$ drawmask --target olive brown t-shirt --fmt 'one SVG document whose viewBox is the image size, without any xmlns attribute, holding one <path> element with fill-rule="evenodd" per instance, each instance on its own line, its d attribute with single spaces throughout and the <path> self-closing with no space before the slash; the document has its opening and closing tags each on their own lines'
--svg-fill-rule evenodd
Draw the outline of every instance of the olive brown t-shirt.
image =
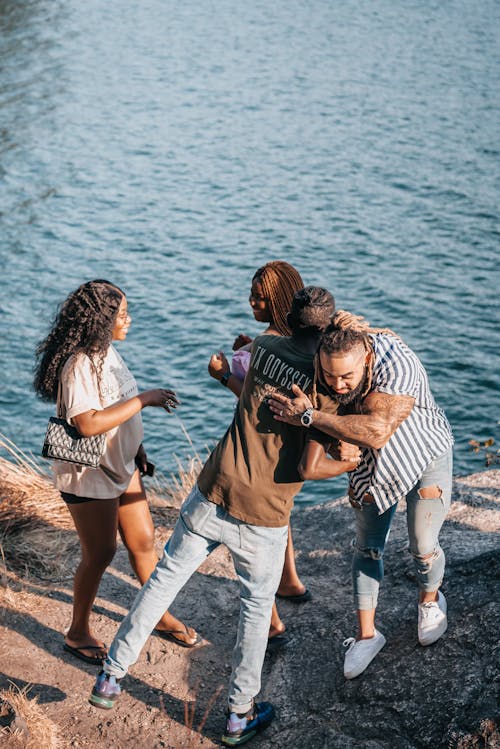
<svg viewBox="0 0 500 749">
<path fill-rule="evenodd" d="M 266 400 L 277 390 L 289 395 L 293 383 L 309 394 L 312 389 L 314 372 L 312 355 L 302 352 L 293 338 L 262 334 L 253 341 L 250 365 L 232 423 L 224 436 L 210 455 L 198 478 L 199 489 L 207 499 L 224 507 L 231 516 L 250 524 L 269 527 L 287 526 L 294 497 L 303 486 L 297 469 L 309 430 L 303 427 L 289 425 L 275 420 Z M 317 408 L 335 413 L 338 405 L 324 392 L 319 389 Z"/>
</svg>

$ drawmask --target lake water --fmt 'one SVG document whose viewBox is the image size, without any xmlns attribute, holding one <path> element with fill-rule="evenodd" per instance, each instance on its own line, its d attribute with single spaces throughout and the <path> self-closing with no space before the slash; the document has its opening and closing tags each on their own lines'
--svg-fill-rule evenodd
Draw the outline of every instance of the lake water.
<svg viewBox="0 0 500 749">
<path fill-rule="evenodd" d="M 372 323 L 397 330 L 426 365 L 437 401 L 446 409 L 456 436 L 456 474 L 482 469 L 483 460 L 469 451 L 468 439 L 495 436 L 498 430 L 499 146 L 500 4 L 494 0 L 407 3 L 396 0 L 285 0 L 241 2 L 234 0 L 146 0 L 142 2 L 0 1 L 0 255 L 2 284 L 0 318 L 0 431 L 24 449 L 38 453 L 51 407 L 36 400 L 31 387 L 33 354 L 60 301 L 82 281 L 97 277 L 109 278 L 127 291 L 133 322 L 128 341 L 119 348 L 142 387 L 173 386 L 183 402 L 177 418 L 149 408 L 143 414 L 151 459 L 167 473 L 194 448 L 201 454 L 222 435 L 232 415 L 232 396 L 208 377 L 206 366 L 211 351 L 230 347 L 237 332 L 258 333 L 247 300 L 252 271 L 270 259 L 285 259 L 297 266 L 306 282 L 328 286 L 340 306 L 365 315 Z M 341 494 L 344 481 L 306 485 L 300 499 L 316 502 Z M 183 434 L 181 418 L 194 444 L 192 448 Z"/>
</svg>

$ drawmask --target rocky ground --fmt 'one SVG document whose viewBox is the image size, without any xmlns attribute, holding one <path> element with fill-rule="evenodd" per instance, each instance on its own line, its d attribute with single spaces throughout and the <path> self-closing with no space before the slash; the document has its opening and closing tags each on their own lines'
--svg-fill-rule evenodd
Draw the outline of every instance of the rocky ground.
<svg viewBox="0 0 500 749">
<path fill-rule="evenodd" d="M 449 629 L 445 636 L 430 648 L 419 647 L 416 635 L 416 594 L 411 562 L 407 549 L 404 506 L 398 511 L 386 554 L 386 574 L 379 606 L 379 625 L 387 638 L 387 645 L 362 676 L 348 682 L 342 677 L 343 640 L 354 633 L 354 614 L 351 599 L 350 569 L 351 511 L 345 499 L 295 512 L 292 521 L 300 574 L 315 596 L 313 601 L 302 605 L 279 603 L 291 640 L 287 648 L 265 658 L 262 696 L 276 704 L 277 718 L 269 729 L 251 742 L 252 746 L 279 749 L 472 749 L 500 746 L 498 723 L 498 609 L 500 472 L 498 468 L 455 480 L 454 505 L 441 535 L 448 562 L 444 587 L 449 607 Z M 173 611 L 203 634 L 205 641 L 195 650 L 184 650 L 153 635 L 124 683 L 124 693 L 113 711 L 96 710 L 87 701 L 96 670 L 62 652 L 62 634 L 70 621 L 71 578 L 46 582 L 10 571 L 3 578 L 0 624 L 0 688 L 32 686 L 27 697 L 37 697 L 43 715 L 55 725 L 60 748 L 89 749 L 108 746 L 117 749 L 192 749 L 218 747 L 238 614 L 238 591 L 230 558 L 224 549 L 218 549 L 197 572 L 177 600 Z M 138 588 L 122 546 L 102 582 L 94 616 L 95 632 L 109 643 Z M 169 536 L 175 517 L 172 510 L 155 511 L 159 549 Z"/>
</svg>

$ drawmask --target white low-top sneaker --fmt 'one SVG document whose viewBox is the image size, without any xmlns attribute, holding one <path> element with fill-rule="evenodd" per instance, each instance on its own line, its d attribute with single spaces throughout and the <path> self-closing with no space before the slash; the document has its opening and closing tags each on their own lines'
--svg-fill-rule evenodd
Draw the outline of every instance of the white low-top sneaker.
<svg viewBox="0 0 500 749">
<path fill-rule="evenodd" d="M 344 675 L 346 679 L 351 679 L 356 677 L 363 672 L 385 644 L 386 640 L 383 634 L 375 629 L 375 635 L 371 638 L 359 640 L 359 641 L 354 638 L 349 638 L 345 640 L 343 644 L 347 649 L 344 662 Z"/>
<path fill-rule="evenodd" d="M 447 628 L 447 604 L 444 595 L 438 590 L 438 600 L 434 602 L 422 603 L 418 605 L 418 637 L 419 641 L 422 646 L 427 646 L 437 641 L 443 635 Z"/>
</svg>

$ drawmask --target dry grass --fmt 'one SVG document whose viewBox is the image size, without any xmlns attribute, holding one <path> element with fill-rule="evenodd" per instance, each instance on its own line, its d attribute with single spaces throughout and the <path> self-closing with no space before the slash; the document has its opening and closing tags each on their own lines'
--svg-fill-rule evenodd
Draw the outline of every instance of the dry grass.
<svg viewBox="0 0 500 749">
<path fill-rule="evenodd" d="M 154 478 L 153 486 L 148 492 L 148 498 L 152 506 L 157 507 L 169 507 L 178 509 L 194 485 L 198 475 L 203 465 L 201 458 L 196 455 L 188 459 L 187 467 L 183 465 L 180 459 L 176 458 L 178 468 L 176 473 L 168 476 L 160 473 Z"/>
<path fill-rule="evenodd" d="M 57 726 L 45 716 L 36 699 L 28 700 L 27 693 L 29 688 L 19 689 L 13 685 L 9 690 L 0 691 L 0 700 L 5 700 L 8 707 L 12 708 L 16 717 L 16 723 L 0 730 L 0 744 L 3 749 L 59 749 L 62 745 Z"/>
<path fill-rule="evenodd" d="M 161 473 L 157 473 L 153 482 L 153 487 L 148 492 L 148 498 L 152 506 L 160 508 L 165 507 L 179 509 L 184 500 L 187 496 L 194 485 L 203 465 L 202 459 L 194 449 L 194 446 L 190 436 L 182 420 L 178 419 L 180 427 L 188 443 L 193 450 L 193 456 L 188 458 L 186 466 L 176 455 L 177 472 L 166 475 Z"/>
<path fill-rule="evenodd" d="M 55 488 L 49 475 L 36 463 L 34 459 L 21 451 L 9 440 L 4 436 L 0 434 L 0 449 L 8 453 L 10 459 L 0 457 L 0 528 L 5 532 L 12 533 L 40 521 L 56 528 L 68 529 L 73 527 L 70 515 L 65 505 L 61 501 L 59 493 Z"/>
<path fill-rule="evenodd" d="M 59 492 L 55 489 L 49 476 L 31 457 L 21 451 L 8 439 L 0 434 L 0 449 L 8 453 L 9 459 L 0 456 L 0 554 L 3 568 L 11 567 L 25 576 L 34 575 L 39 578 L 52 579 L 69 575 L 68 561 L 73 558 L 78 547 L 78 542 L 68 510 L 60 498 Z"/>
<path fill-rule="evenodd" d="M 33 576 L 54 581 L 70 576 L 75 559 L 79 558 L 77 537 L 70 514 L 53 484 L 51 475 L 30 456 L 18 449 L 10 440 L 0 434 L 0 451 L 7 452 L 8 458 L 0 457 L 0 583 L 3 570 L 12 569 L 26 577 Z M 154 509 L 171 508 L 178 509 L 194 484 L 202 465 L 202 459 L 196 454 L 185 465 L 177 458 L 178 472 L 169 476 L 159 473 L 148 492 L 148 498 Z"/>
</svg>

